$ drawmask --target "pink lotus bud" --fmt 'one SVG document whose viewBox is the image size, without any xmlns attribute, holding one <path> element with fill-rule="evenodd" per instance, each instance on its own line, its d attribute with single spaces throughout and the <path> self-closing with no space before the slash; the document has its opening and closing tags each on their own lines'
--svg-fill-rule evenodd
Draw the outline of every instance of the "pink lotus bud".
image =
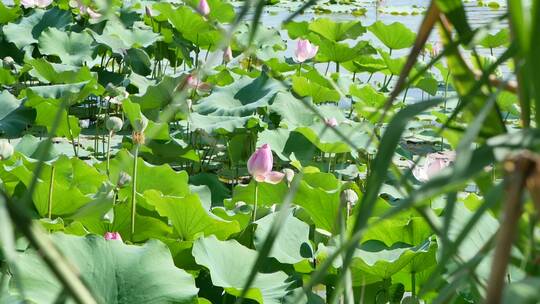
<svg viewBox="0 0 540 304">
<path fill-rule="evenodd" d="M 338 124 L 337 120 L 333 117 L 331 118 L 326 118 L 325 120 L 325 124 L 330 127 L 336 127 Z"/>
<path fill-rule="evenodd" d="M 197 10 L 201 15 L 205 16 L 209 15 L 210 11 L 210 8 L 206 0 L 200 0 L 198 5 Z"/>
<path fill-rule="evenodd" d="M 299 39 L 297 43 L 297 46 L 295 52 L 295 60 L 300 63 L 301 63 L 312 58 L 316 56 L 319 47 L 310 43 L 308 40 L 300 39 Z"/>
<path fill-rule="evenodd" d="M 151 8 L 148 6 L 146 6 L 145 9 L 146 16 L 152 18 L 153 16 L 153 14 Z"/>
<path fill-rule="evenodd" d="M 86 11 L 87 13 L 91 19 L 97 19 L 101 17 L 102 15 L 99 13 L 95 11 L 88 7 L 87 6 Z"/>
<path fill-rule="evenodd" d="M 104 238 L 107 240 L 115 240 L 122 241 L 121 235 L 117 232 L 107 232 L 104 234 Z"/>
<path fill-rule="evenodd" d="M 413 170 L 413 174 L 416 179 L 421 182 L 426 182 L 445 168 L 449 166 L 455 159 L 455 152 L 451 151 L 441 152 L 431 153 L 426 156 L 425 164 L 415 166 Z"/>
<path fill-rule="evenodd" d="M 269 144 L 265 144 L 257 149 L 252 155 L 249 159 L 247 165 L 248 171 L 253 177 L 256 181 L 261 182 L 266 182 L 274 184 L 279 183 L 283 179 L 284 175 L 282 172 L 272 171 L 273 163 L 273 156 Z"/>
<path fill-rule="evenodd" d="M 188 88 L 203 90 L 208 90 L 210 89 L 210 85 L 206 83 L 201 81 L 193 74 L 189 74 L 186 79 L 186 84 Z"/>
<path fill-rule="evenodd" d="M 223 57 L 224 62 L 230 62 L 233 58 L 233 56 L 232 51 L 230 46 L 229 46 L 224 50 Z"/>
</svg>

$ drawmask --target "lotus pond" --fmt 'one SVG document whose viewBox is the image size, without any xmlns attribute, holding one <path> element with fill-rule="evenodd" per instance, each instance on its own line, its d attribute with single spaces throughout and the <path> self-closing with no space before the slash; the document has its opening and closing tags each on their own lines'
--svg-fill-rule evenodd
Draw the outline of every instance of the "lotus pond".
<svg viewBox="0 0 540 304">
<path fill-rule="evenodd" d="M 256 0 L 112 1 L 98 0 L 20 0 L 0 2 L 0 270 L 0 303 L 221 303 L 537 303 L 540 299 L 540 233 L 537 214 L 540 209 L 540 62 L 536 50 L 540 37 L 540 2 L 520 0 L 462 1 L 458 0 L 372 1 L 337 0 L 305 1 Z"/>
</svg>

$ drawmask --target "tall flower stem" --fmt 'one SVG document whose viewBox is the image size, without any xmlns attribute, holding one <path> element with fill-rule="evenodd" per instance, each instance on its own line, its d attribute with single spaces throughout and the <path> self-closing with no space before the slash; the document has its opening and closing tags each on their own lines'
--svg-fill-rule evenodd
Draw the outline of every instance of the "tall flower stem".
<svg viewBox="0 0 540 304">
<path fill-rule="evenodd" d="M 51 219 L 52 219 L 52 213 L 53 195 L 54 185 L 55 171 L 55 167 L 56 166 L 52 165 L 51 170 L 50 182 L 49 187 L 48 206 L 48 218 Z"/>
<path fill-rule="evenodd" d="M 110 131 L 108 136 L 107 147 L 107 156 L 106 171 L 108 176 L 110 176 L 110 143 L 112 138 L 113 132 L 114 131 Z"/>
<path fill-rule="evenodd" d="M 256 220 L 256 215 L 258 204 L 258 190 L 259 184 L 256 180 L 255 182 L 254 200 L 254 205 L 252 213 L 252 222 L 255 222 Z"/>
<path fill-rule="evenodd" d="M 136 194 L 137 176 L 138 158 L 139 144 L 137 143 L 136 142 L 133 155 L 134 157 L 133 165 L 132 184 L 131 206 L 131 235 L 132 241 L 134 234 L 135 230 L 135 226 L 136 204 Z"/>
</svg>

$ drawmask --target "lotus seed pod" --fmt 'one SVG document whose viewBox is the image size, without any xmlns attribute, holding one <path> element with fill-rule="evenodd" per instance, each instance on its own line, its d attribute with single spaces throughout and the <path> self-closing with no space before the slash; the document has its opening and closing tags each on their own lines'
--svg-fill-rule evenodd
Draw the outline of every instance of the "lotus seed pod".
<svg viewBox="0 0 540 304">
<path fill-rule="evenodd" d="M 146 128 L 148 125 L 148 120 L 145 116 L 141 116 L 141 118 L 140 119 L 136 119 L 134 120 L 133 125 L 134 131 L 142 133 Z"/>
<path fill-rule="evenodd" d="M 9 159 L 13 154 L 14 153 L 14 149 L 13 147 L 7 140 L 3 139 L 1 140 L 0 141 L 0 161 Z"/>
<path fill-rule="evenodd" d="M 121 118 L 113 116 L 112 116 L 108 118 L 106 122 L 106 128 L 111 132 L 117 132 L 121 130 L 123 126 L 123 122 Z"/>
<path fill-rule="evenodd" d="M 340 198 L 342 202 L 343 203 L 347 203 L 353 205 L 355 205 L 358 200 L 359 199 L 357 194 L 354 190 L 350 189 L 345 189 L 345 190 L 341 192 Z"/>
<path fill-rule="evenodd" d="M 295 171 L 289 168 L 285 168 L 281 171 L 285 174 L 285 178 L 288 184 L 290 185 L 295 175 Z"/>
<path fill-rule="evenodd" d="M 117 181 L 117 186 L 118 188 L 122 188 L 131 183 L 131 176 L 127 173 L 122 171 L 119 176 L 118 183 Z"/>
<path fill-rule="evenodd" d="M 5 56 L 3 60 L 3 67 L 10 70 L 14 68 L 15 66 L 15 62 L 13 58 L 9 56 Z"/>
</svg>

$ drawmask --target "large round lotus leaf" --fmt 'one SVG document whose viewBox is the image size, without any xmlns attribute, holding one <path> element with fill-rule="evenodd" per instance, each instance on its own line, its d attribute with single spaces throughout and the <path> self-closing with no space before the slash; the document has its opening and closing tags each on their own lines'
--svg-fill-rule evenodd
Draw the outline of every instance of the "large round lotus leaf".
<svg viewBox="0 0 540 304">
<path fill-rule="evenodd" d="M 367 28 L 389 49 L 394 49 L 394 50 L 407 48 L 412 47 L 416 37 L 415 33 L 408 28 L 402 23 L 396 22 L 387 25 L 381 21 L 377 21 Z"/>
<path fill-rule="evenodd" d="M 342 136 L 322 122 L 319 122 L 309 127 L 298 127 L 295 131 L 304 135 L 305 137 L 322 151 L 328 153 L 338 153 L 355 152 L 355 146 L 351 147 L 348 143 L 344 141 L 343 136 L 348 139 L 359 149 L 369 150 L 373 147 L 371 144 L 368 148 L 369 136 L 370 136 L 366 130 L 363 130 L 362 125 L 358 123 L 342 123 L 335 127 L 342 135 Z"/>
<path fill-rule="evenodd" d="M 348 39 L 354 39 L 366 32 L 365 26 L 364 28 L 359 21 L 335 22 L 333 20 L 325 18 L 320 18 L 322 19 L 317 19 L 310 23 L 308 27 L 310 31 L 314 32 L 331 41 L 337 42 Z"/>
<path fill-rule="evenodd" d="M 241 291 L 255 261 L 257 257 L 257 251 L 249 249 L 243 246 L 235 240 L 225 241 L 220 241 L 213 237 L 199 239 L 194 243 L 193 250 L 193 255 L 198 264 L 208 268 L 213 285 L 223 287 L 227 293 L 239 296 Z M 250 289 L 247 293 L 246 297 L 254 300 L 262 304 L 274 304 L 282 303 L 287 296 L 291 283 L 284 272 L 279 271 L 271 273 L 259 273 L 256 277 Z"/>
<path fill-rule="evenodd" d="M 193 240 L 200 236 L 216 235 L 220 239 L 226 239 L 232 234 L 241 231 L 238 222 L 232 221 L 225 221 L 204 209 L 202 204 L 197 194 L 190 194 L 184 197 L 165 196 L 154 190 L 149 190 L 144 193 L 144 198 L 147 204 L 153 205 L 160 215 L 169 219 L 173 226 L 178 237 L 184 240 Z"/>
<path fill-rule="evenodd" d="M 318 39 L 314 39 L 316 44 L 319 45 L 319 50 L 316 57 L 317 61 L 326 62 L 334 62 L 341 63 L 350 61 L 362 56 L 373 54 L 377 51 L 366 41 L 359 41 L 355 45 L 351 47 L 348 43 L 340 43 L 323 38 Z"/>
<path fill-rule="evenodd" d="M 482 47 L 489 48 L 495 48 L 508 44 L 510 38 L 509 37 L 509 30 L 507 29 L 501 29 L 501 30 L 494 34 L 487 34 L 479 43 Z"/>
<path fill-rule="evenodd" d="M 39 38 L 39 48 L 41 53 L 49 55 L 57 55 L 64 64 L 77 65 L 79 66 L 91 60 L 93 49 L 92 45 L 93 41 L 92 37 L 86 32 L 79 33 L 73 32 L 67 32 L 61 31 L 55 28 L 50 28 L 44 31 Z"/>
<path fill-rule="evenodd" d="M 107 241 L 102 236 L 91 235 L 84 237 L 71 236 L 60 233 L 52 234 L 52 239 L 65 256 L 76 267 L 98 303 L 126 304 L 147 303 L 195 303 L 198 290 L 193 277 L 184 271 L 175 267 L 168 249 L 164 244 L 153 239 L 142 246 L 125 245 L 122 241 Z M 54 303 L 63 289 L 61 284 L 43 262 L 39 254 L 34 249 L 30 249 L 25 252 L 19 254 L 17 260 L 20 276 L 14 278 L 23 286 L 26 299 L 38 303 Z M 11 291 L 16 291 L 15 284 L 11 284 Z"/>
<path fill-rule="evenodd" d="M 279 90 L 284 89 L 281 83 L 269 77 L 267 74 L 263 73 L 258 78 L 254 79 L 244 76 L 230 85 L 223 87 L 216 88 L 210 96 L 201 99 L 198 104 L 193 106 L 194 110 L 200 114 L 206 115 L 208 114 L 220 116 L 247 116 L 251 115 L 260 107 L 264 107 L 269 105 L 273 98 Z"/>
<path fill-rule="evenodd" d="M 89 68 L 85 66 L 83 67 L 78 67 L 70 65 L 51 63 L 43 58 L 33 59 L 26 62 L 34 68 L 29 73 L 34 77 L 38 78 L 41 82 L 46 83 L 58 84 L 65 83 L 75 83 L 88 81 L 94 78 Z"/>
<path fill-rule="evenodd" d="M 148 27 L 142 23 L 138 22 L 135 23 L 132 28 L 128 29 L 121 22 L 113 21 L 107 21 L 107 23 L 101 34 L 98 34 L 89 30 L 92 35 L 97 42 L 110 48 L 114 53 L 123 54 L 123 50 L 127 50 L 131 48 L 135 48 L 146 47 L 152 44 L 158 40 L 159 35 L 155 33 Z"/>
<path fill-rule="evenodd" d="M 47 215 L 47 211 L 49 198 L 49 188 L 51 177 L 52 166 L 54 165 L 55 171 L 53 187 L 52 206 L 52 215 L 64 215 L 72 213 L 82 206 L 91 201 L 90 195 L 95 194 L 100 186 L 105 181 L 106 177 L 82 160 L 75 158 L 70 159 L 66 156 L 61 156 L 53 163 L 49 164 L 45 164 L 37 183 L 32 199 L 37 210 L 41 216 Z M 30 185 L 37 163 L 27 159 L 23 156 L 16 156 L 8 160 L 4 167 L 7 172 L 16 177 L 24 184 L 28 187 Z"/>
<path fill-rule="evenodd" d="M 235 37 L 241 49 L 249 47 L 254 48 L 256 57 L 262 60 L 269 60 L 276 57 L 276 51 L 283 50 L 287 47 L 286 46 L 280 34 L 277 30 L 263 26 L 259 26 L 251 44 L 252 45 L 248 45 L 251 34 L 251 26 L 246 23 L 240 25 L 235 33 Z"/>
<path fill-rule="evenodd" d="M 259 120 L 257 116 L 247 116 L 243 117 L 227 116 L 203 115 L 196 113 L 191 113 L 189 117 L 190 127 L 195 130 L 203 130 L 209 134 L 225 134 L 234 132 L 237 129 L 242 129 L 247 127 L 247 125 L 254 125 L 258 124 Z"/>
<path fill-rule="evenodd" d="M 353 286 L 359 286 L 374 283 L 391 277 L 409 264 L 413 258 L 422 253 L 428 253 L 432 242 L 427 241 L 420 245 L 415 247 L 398 244 L 391 247 L 386 247 L 381 242 L 373 241 L 365 243 L 355 250 L 351 267 Z M 336 248 L 324 246 L 320 243 L 317 254 L 319 259 L 324 260 Z M 333 263 L 333 267 L 340 268 L 342 263 L 342 259 L 336 259 Z"/>
<path fill-rule="evenodd" d="M 288 188 L 284 181 L 277 184 L 263 183 L 265 182 L 258 183 L 257 202 L 258 206 L 270 206 L 273 204 L 281 204 L 284 198 Z M 253 205 L 255 201 L 255 181 L 253 180 L 247 185 L 238 184 L 233 190 L 233 202 L 237 202 L 241 201 L 247 204 Z"/>
<path fill-rule="evenodd" d="M 21 49 L 33 43 L 37 43 L 39 38 L 43 31 L 49 28 L 53 28 L 62 29 L 71 22 L 71 14 L 69 11 L 61 10 L 57 8 L 54 8 L 47 11 L 39 9 L 34 10 L 32 14 L 25 18 L 22 18 L 19 23 L 11 23 L 3 27 L 3 31 L 8 41 L 14 43 L 17 47 Z"/>
<path fill-rule="evenodd" d="M 337 228 L 337 222 L 340 203 L 340 194 L 339 189 L 331 190 L 326 190 L 320 186 L 323 181 L 327 181 L 328 176 L 324 173 L 311 173 L 306 175 L 311 175 L 308 180 L 303 180 L 301 181 L 293 201 L 297 205 L 301 206 L 308 213 L 316 227 L 329 232 L 335 232 Z M 316 180 L 321 180 L 321 182 L 313 182 Z M 309 185 L 311 181 L 314 185 Z"/>
<path fill-rule="evenodd" d="M 310 161 L 317 150 L 315 146 L 304 137 L 304 136 L 297 132 L 292 132 L 287 129 L 281 128 L 271 130 L 265 130 L 259 133 L 257 142 L 257 146 L 261 146 L 264 144 L 270 144 L 274 153 L 282 160 L 288 161 L 294 157 L 294 159 L 301 160 Z"/>
<path fill-rule="evenodd" d="M 280 227 L 280 233 L 274 242 L 271 250 L 268 256 L 276 258 L 279 262 L 287 264 L 295 264 L 313 256 L 313 250 L 309 240 L 309 225 L 294 217 L 293 213 L 289 212 L 285 221 Z M 279 213 L 271 213 L 256 221 L 257 227 L 255 233 L 254 245 L 256 249 L 260 250 L 272 226 Z"/>
<path fill-rule="evenodd" d="M 32 122 L 35 116 L 35 112 L 31 109 L 26 108 L 22 106 L 22 100 L 19 100 L 8 91 L 6 90 L 0 92 L 0 136 L 7 137 L 17 137 L 22 131 L 26 129 L 27 125 Z"/>
<path fill-rule="evenodd" d="M 137 192 L 142 194 L 147 190 L 156 190 L 165 195 L 177 196 L 182 197 L 189 194 L 188 179 L 188 174 L 184 171 L 177 172 L 168 165 L 155 166 L 147 163 L 141 158 L 138 161 Z M 125 150 L 120 150 L 110 162 L 110 179 L 113 184 L 117 184 L 121 172 L 125 172 L 131 176 L 133 168 L 133 155 Z M 131 183 L 124 188 L 120 192 L 121 197 L 131 196 Z M 96 166 L 103 172 L 105 172 L 106 164 L 103 162 Z"/>
<path fill-rule="evenodd" d="M 313 98 L 313 102 L 317 103 L 328 102 L 335 102 L 339 101 L 340 97 L 339 93 L 335 89 L 331 88 L 325 87 L 314 81 L 309 78 L 304 77 L 300 76 L 292 76 L 292 87 L 295 93 L 302 97 L 309 96 Z"/>
<path fill-rule="evenodd" d="M 21 12 L 21 8 L 16 6 L 14 7 L 9 7 L 5 6 L 3 2 L 0 2 L 0 24 L 6 24 L 12 21 L 16 20 Z"/>
</svg>

